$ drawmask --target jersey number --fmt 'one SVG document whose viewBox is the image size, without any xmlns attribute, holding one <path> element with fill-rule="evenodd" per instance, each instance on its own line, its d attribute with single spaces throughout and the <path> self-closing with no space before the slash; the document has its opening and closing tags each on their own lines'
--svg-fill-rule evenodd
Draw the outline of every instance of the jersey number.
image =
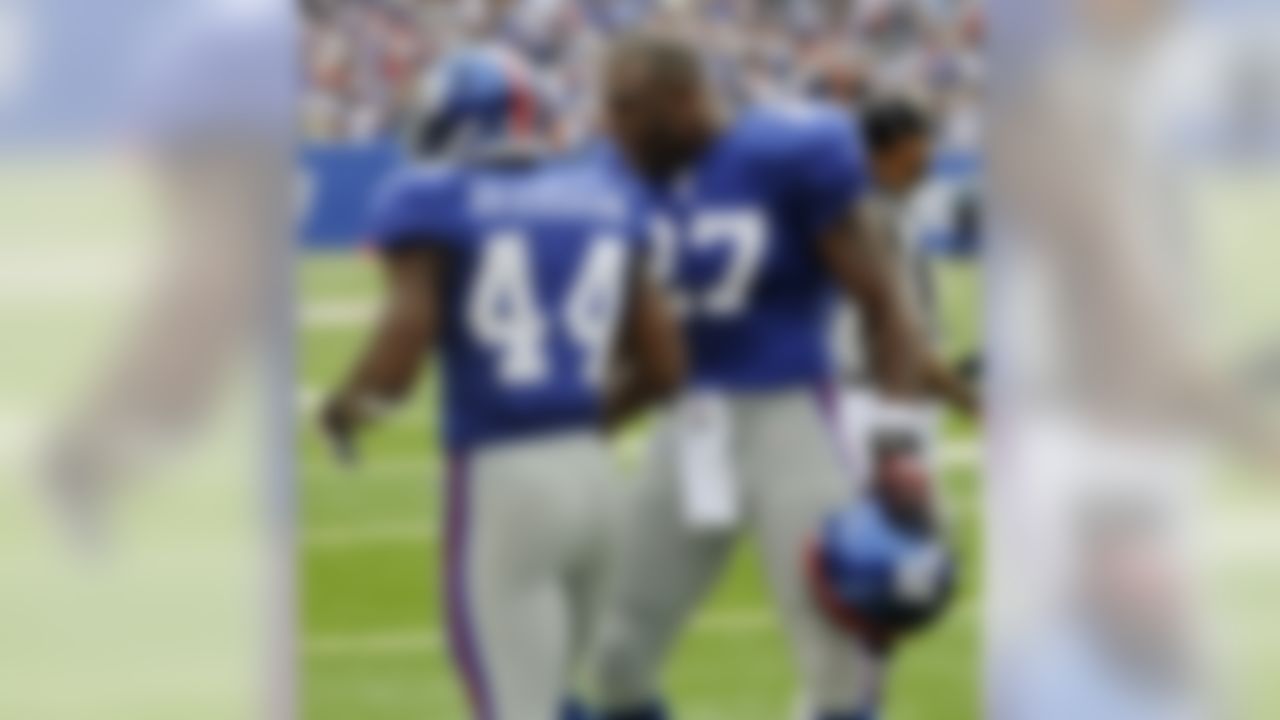
<svg viewBox="0 0 1280 720">
<path fill-rule="evenodd" d="M 594 239 L 561 307 L 545 312 L 540 305 L 526 237 L 516 231 L 496 235 L 487 243 L 481 257 L 476 282 L 467 300 L 466 318 L 469 329 L 481 343 L 496 353 L 498 378 L 508 386 L 526 387 L 547 381 L 552 371 L 546 337 L 555 327 L 562 326 L 572 342 L 582 353 L 581 377 L 588 385 L 597 386 L 604 382 L 610 350 L 621 310 L 626 252 L 621 241 L 610 236 Z"/>
<path fill-rule="evenodd" d="M 702 214 L 695 217 L 688 228 L 688 246 L 693 252 L 720 247 L 727 249 L 727 263 L 720 276 L 696 294 L 673 290 L 675 306 L 683 314 L 694 314 L 716 318 L 729 318 L 738 316 L 746 309 L 766 255 L 767 228 L 759 213 L 748 211 L 722 211 Z M 654 223 L 655 261 L 660 279 L 666 286 L 676 289 L 679 248 L 679 231 L 672 221 L 660 219 Z"/>
</svg>

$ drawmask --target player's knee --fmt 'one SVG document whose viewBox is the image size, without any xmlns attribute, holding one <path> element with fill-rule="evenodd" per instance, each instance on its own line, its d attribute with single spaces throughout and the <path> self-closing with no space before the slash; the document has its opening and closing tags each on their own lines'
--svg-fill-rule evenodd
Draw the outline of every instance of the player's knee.
<svg viewBox="0 0 1280 720">
<path fill-rule="evenodd" d="M 654 690 L 653 671 L 643 652 L 636 648 L 619 644 L 603 646 L 597 658 L 596 672 L 600 695 L 608 706 L 626 706 L 644 701 L 650 698 Z"/>
<path fill-rule="evenodd" d="M 593 658 L 595 681 L 599 693 L 605 707 L 633 707 L 652 700 L 656 692 L 656 660 L 654 651 L 649 647 L 643 634 L 623 623 L 614 623 L 603 630 Z"/>
</svg>

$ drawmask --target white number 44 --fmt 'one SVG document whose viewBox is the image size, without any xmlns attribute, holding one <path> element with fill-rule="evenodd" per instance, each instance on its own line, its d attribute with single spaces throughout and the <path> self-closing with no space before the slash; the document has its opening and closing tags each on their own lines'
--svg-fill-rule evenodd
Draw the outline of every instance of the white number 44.
<svg viewBox="0 0 1280 720">
<path fill-rule="evenodd" d="M 497 371 L 501 382 L 511 386 L 531 386 L 547 381 L 552 369 L 547 342 L 549 333 L 562 326 L 571 341 L 582 353 L 581 378 L 590 385 L 597 386 L 604 382 L 611 346 L 615 336 L 623 299 L 626 252 L 622 241 L 614 237 L 603 236 L 593 240 L 561 307 L 543 309 L 539 302 L 527 239 L 517 231 L 496 235 L 485 245 L 474 285 L 466 301 L 466 324 L 477 339 L 497 354 Z"/>
</svg>

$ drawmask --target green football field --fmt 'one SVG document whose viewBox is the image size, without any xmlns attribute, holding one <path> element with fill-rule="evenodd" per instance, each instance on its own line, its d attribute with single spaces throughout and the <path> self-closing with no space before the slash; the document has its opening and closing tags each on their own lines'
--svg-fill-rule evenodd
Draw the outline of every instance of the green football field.
<svg viewBox="0 0 1280 720">
<path fill-rule="evenodd" d="M 440 453 L 436 440 L 434 382 L 425 382 L 412 402 L 365 437 L 360 467 L 346 470 L 330 460 L 311 422 L 302 423 L 300 443 L 303 700 L 307 720 L 404 720 L 411 718 L 461 720 L 467 717 L 443 638 L 439 564 Z M 669 692 L 683 720 L 778 720 L 789 717 L 796 699 L 789 659 L 762 582 L 754 548 L 746 541 L 717 589 L 681 642 L 666 675 Z M 887 717 L 891 720 L 963 720 L 979 717 L 980 565 L 978 460 L 973 432 L 956 426 L 948 435 L 945 479 L 964 565 L 962 594 L 945 621 L 902 649 L 891 684 Z M 340 379 L 367 332 L 378 302 L 378 280 L 373 263 L 361 256 L 311 255 L 300 261 L 300 408 L 310 414 L 325 390 Z M 954 269 L 942 272 L 959 343 L 971 343 L 976 311 L 970 274 Z M 644 438 L 638 430 L 621 442 L 620 451 L 633 463 Z"/>
</svg>

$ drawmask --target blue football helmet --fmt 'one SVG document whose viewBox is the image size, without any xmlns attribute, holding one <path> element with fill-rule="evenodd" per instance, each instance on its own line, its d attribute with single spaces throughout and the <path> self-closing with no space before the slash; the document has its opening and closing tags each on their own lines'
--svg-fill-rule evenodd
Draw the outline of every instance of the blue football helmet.
<svg viewBox="0 0 1280 720">
<path fill-rule="evenodd" d="M 415 120 L 412 125 L 410 143 L 414 152 L 422 156 L 466 161 L 526 157 L 542 152 L 550 143 L 553 130 L 553 118 L 547 89 L 531 66 L 513 51 L 494 46 L 469 48 L 448 56 L 426 73 L 418 94 Z"/>
<path fill-rule="evenodd" d="M 809 559 L 810 580 L 818 602 L 836 624 L 859 637 L 876 649 L 888 649 L 897 638 L 927 626 L 944 611 L 954 591 L 957 571 L 955 557 L 936 520 L 928 490 L 929 480 L 911 443 L 892 438 L 877 447 L 877 468 L 871 493 L 829 518 L 820 530 L 812 546 Z"/>
</svg>

